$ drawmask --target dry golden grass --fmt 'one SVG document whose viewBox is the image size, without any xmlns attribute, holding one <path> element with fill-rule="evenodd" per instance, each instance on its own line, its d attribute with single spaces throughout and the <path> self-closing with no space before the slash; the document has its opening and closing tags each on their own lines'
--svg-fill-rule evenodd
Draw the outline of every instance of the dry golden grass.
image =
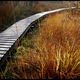
<svg viewBox="0 0 80 80">
<path fill-rule="evenodd" d="M 11 74 L 8 75 L 14 78 L 23 79 L 23 78 L 28 79 L 47 79 L 45 78 L 52 79 L 58 79 L 56 78 L 63 79 L 74 79 L 80 77 L 80 23 L 79 25 L 80 18 L 80 14 L 76 13 L 67 12 L 67 11 L 65 12 L 57 13 L 49 15 L 41 24 L 41 26 L 39 28 L 39 33 L 33 36 L 31 40 L 27 40 L 29 39 L 27 38 L 22 41 L 22 45 L 18 47 L 15 60 L 10 62 L 9 63 L 7 67 L 6 66 L 6 71 L 4 73 L 6 74 L 7 72 Z M 28 42 L 28 47 L 27 45 Z M 34 47 L 31 47 L 32 46 Z"/>
</svg>

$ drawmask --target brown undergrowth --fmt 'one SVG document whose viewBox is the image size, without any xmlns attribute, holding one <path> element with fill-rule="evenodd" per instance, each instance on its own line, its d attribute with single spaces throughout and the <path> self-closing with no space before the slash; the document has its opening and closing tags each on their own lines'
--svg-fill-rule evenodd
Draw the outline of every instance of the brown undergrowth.
<svg viewBox="0 0 80 80">
<path fill-rule="evenodd" d="M 63 79 L 72 79 L 79 78 L 80 76 L 80 16 L 79 11 L 77 14 L 74 10 L 74 13 L 73 13 L 69 11 L 65 11 L 63 12 L 57 13 L 49 15 L 48 17 L 44 19 L 44 20 L 38 28 L 39 28 L 38 33 L 36 33 L 35 35 L 29 34 L 26 38 L 25 37 L 21 43 L 21 46 L 18 47 L 17 50 L 16 54 L 15 59 L 14 61 L 10 61 L 8 64 L 4 73 L 4 75 L 7 75 L 12 78 L 24 79 L 22 78 L 29 79 L 47 79 L 45 78 L 52 79 L 58 79 L 56 78 Z"/>
</svg>

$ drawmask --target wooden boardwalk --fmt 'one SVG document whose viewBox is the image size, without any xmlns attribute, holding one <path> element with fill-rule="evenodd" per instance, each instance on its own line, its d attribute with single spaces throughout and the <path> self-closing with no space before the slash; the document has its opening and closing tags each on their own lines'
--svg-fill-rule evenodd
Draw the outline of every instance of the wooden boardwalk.
<svg viewBox="0 0 80 80">
<path fill-rule="evenodd" d="M 34 21 L 44 16 L 44 15 L 48 15 L 47 14 L 61 11 L 68 9 L 70 8 L 60 8 L 62 9 L 51 10 L 53 11 L 48 11 L 40 13 L 38 13 L 36 14 L 21 20 L 17 22 L 11 26 L 1 33 L 0 34 L 0 61 L 1 59 L 7 52 L 8 51 L 9 51 L 13 44 L 15 44 L 16 41 L 24 32 L 25 31 L 31 27 L 29 25 Z M 74 8 L 73 6 L 72 8 Z"/>
</svg>

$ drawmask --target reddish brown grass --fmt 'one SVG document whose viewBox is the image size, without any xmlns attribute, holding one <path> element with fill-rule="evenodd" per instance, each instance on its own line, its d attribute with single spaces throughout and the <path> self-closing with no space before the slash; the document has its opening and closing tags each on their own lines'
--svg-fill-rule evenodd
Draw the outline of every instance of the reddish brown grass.
<svg viewBox="0 0 80 80">
<path fill-rule="evenodd" d="M 11 73 L 14 78 L 24 79 L 22 78 L 29 79 L 47 79 L 45 78 L 52 79 L 58 79 L 56 78 L 63 79 L 74 79 L 78 77 L 79 76 L 80 78 L 80 23 L 79 25 L 80 18 L 80 14 L 75 13 L 75 14 L 70 13 L 72 12 L 60 12 L 62 13 L 57 13 L 50 15 L 42 22 L 40 27 L 39 28 L 39 33 L 34 36 L 33 36 L 32 40 L 34 43 L 34 48 L 26 47 L 22 44 L 22 46 L 19 46 L 17 50 L 16 57 L 15 61 L 11 61 L 8 65 L 7 70 L 8 72 L 12 72 Z M 30 40 L 28 40 L 27 37 L 25 41 L 24 39 L 22 43 L 25 43 L 27 46 L 26 42 L 28 41 L 28 44 Z M 30 43 L 31 45 L 31 42 Z"/>
</svg>

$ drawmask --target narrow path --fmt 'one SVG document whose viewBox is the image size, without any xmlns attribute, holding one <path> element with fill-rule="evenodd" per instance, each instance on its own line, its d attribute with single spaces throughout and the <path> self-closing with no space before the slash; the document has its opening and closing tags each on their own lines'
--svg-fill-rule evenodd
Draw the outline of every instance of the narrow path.
<svg viewBox="0 0 80 80">
<path fill-rule="evenodd" d="M 4 55 L 4 54 L 8 53 L 6 52 L 9 51 L 13 44 L 15 44 L 16 40 L 26 31 L 31 27 L 29 25 L 34 21 L 44 16 L 45 15 L 52 13 L 61 11 L 69 9 L 70 8 L 60 8 L 62 9 L 51 10 L 53 11 L 48 11 L 40 13 L 38 13 L 36 14 L 21 20 L 17 22 L 11 26 L 1 33 L 0 34 L 0 60 Z M 74 8 L 73 6 L 72 9 Z"/>
</svg>

